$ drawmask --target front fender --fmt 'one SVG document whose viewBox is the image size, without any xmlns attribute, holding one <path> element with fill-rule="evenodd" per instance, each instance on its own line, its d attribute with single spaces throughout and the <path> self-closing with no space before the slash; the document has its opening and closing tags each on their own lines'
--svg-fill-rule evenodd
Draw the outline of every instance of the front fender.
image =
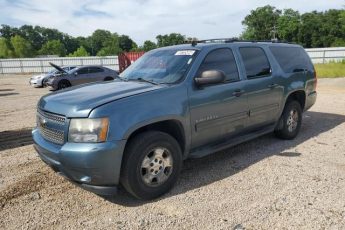
<svg viewBox="0 0 345 230">
<path fill-rule="evenodd" d="M 179 85 L 164 87 L 160 89 L 128 97 L 103 105 L 92 110 L 89 117 L 93 118 L 102 117 L 109 117 L 110 122 L 108 134 L 108 140 L 125 140 L 136 130 L 146 125 L 166 120 L 176 120 L 180 122 L 184 128 L 186 141 L 186 144 L 190 142 L 189 111 L 187 90 L 183 83 Z"/>
</svg>

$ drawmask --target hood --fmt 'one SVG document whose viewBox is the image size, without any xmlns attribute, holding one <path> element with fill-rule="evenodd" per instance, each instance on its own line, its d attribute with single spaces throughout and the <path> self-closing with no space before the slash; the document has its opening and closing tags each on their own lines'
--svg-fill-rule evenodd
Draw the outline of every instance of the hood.
<svg viewBox="0 0 345 230">
<path fill-rule="evenodd" d="M 49 63 L 50 65 L 56 69 L 62 72 L 68 73 L 66 71 L 59 66 L 56 65 L 50 62 Z"/>
<path fill-rule="evenodd" d="M 127 97 L 158 89 L 165 86 L 159 85 L 152 85 L 148 83 L 140 82 L 133 82 L 114 81 L 110 82 L 94 83 L 71 88 L 53 93 L 42 97 L 38 105 L 43 110 L 58 114 L 64 115 L 67 117 L 88 117 L 89 113 L 95 108 L 104 104 Z"/>
</svg>

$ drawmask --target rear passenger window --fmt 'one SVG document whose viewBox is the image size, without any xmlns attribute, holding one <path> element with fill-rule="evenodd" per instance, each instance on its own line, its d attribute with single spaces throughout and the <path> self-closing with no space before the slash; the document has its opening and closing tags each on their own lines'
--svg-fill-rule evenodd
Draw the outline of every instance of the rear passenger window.
<svg viewBox="0 0 345 230">
<path fill-rule="evenodd" d="M 97 67 L 96 67 L 89 67 L 89 73 L 97 73 L 105 71 L 101 68 Z"/>
<path fill-rule="evenodd" d="M 221 48 L 223 49 L 217 49 L 210 52 L 206 57 L 201 65 L 199 69 L 199 74 L 204 71 L 209 70 L 219 70 L 224 72 L 226 76 L 226 81 L 228 82 L 235 81 L 239 80 L 239 76 L 237 67 L 233 53 L 230 49 L 226 48 Z"/>
<path fill-rule="evenodd" d="M 270 49 L 275 58 L 284 72 L 288 73 L 297 72 L 305 70 L 312 70 L 313 68 L 311 63 L 309 57 L 303 49 L 298 47 L 287 47 L 271 46 Z"/>
<path fill-rule="evenodd" d="M 256 47 L 242 47 L 244 48 L 240 48 L 240 53 L 242 57 L 246 72 L 247 78 L 250 79 L 261 77 L 268 76 L 271 74 L 271 68 L 269 62 L 265 53 L 262 48 Z"/>
</svg>

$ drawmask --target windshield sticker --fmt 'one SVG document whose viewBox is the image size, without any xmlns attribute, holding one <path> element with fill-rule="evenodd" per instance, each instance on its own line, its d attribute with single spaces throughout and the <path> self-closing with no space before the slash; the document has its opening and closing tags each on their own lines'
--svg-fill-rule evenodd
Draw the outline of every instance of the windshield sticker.
<svg viewBox="0 0 345 230">
<path fill-rule="evenodd" d="M 195 50 L 180 50 L 176 52 L 175 55 L 178 55 L 183 56 L 181 55 L 188 56 L 192 56 L 195 52 Z"/>
</svg>

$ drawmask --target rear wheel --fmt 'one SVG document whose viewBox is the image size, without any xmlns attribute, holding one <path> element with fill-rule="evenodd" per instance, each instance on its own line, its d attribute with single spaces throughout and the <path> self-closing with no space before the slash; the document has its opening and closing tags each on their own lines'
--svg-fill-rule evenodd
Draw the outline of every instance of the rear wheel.
<svg viewBox="0 0 345 230">
<path fill-rule="evenodd" d="M 169 191 L 177 180 L 182 164 L 182 155 L 180 147 L 176 140 L 166 133 L 155 131 L 150 131 L 138 135 L 128 143 L 128 148 L 126 149 L 122 166 L 121 177 L 121 183 L 129 193 L 140 199 L 153 199 Z"/>
<path fill-rule="evenodd" d="M 302 120 L 302 109 L 300 104 L 296 101 L 289 101 L 291 102 L 287 102 L 287 104 L 284 109 L 283 113 L 281 117 L 278 125 L 278 129 L 276 130 L 275 131 L 276 136 L 283 139 L 291 139 L 295 138 L 298 134 L 301 126 Z"/>
<path fill-rule="evenodd" d="M 58 84 L 58 88 L 59 90 L 62 89 L 66 88 L 71 86 L 71 83 L 67 80 L 61 80 Z"/>
<path fill-rule="evenodd" d="M 111 77 L 107 77 L 103 80 L 106 81 L 110 81 L 115 79 Z"/>
</svg>

